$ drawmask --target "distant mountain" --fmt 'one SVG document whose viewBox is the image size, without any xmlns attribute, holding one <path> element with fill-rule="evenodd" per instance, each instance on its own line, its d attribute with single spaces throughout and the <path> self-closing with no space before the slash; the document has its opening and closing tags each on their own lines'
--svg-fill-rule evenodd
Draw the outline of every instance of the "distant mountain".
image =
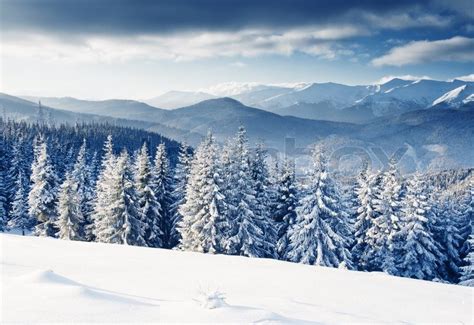
<svg viewBox="0 0 474 325">
<path fill-rule="evenodd" d="M 192 105 L 205 100 L 216 98 L 216 96 L 203 92 L 176 91 L 170 91 L 164 94 L 144 101 L 146 103 L 152 106 L 167 109 L 173 109 L 186 106 Z"/>
</svg>

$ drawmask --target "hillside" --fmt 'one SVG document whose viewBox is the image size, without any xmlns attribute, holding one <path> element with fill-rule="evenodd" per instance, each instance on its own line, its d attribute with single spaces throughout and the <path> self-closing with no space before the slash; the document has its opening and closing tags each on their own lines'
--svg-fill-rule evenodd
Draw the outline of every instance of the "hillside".
<svg viewBox="0 0 474 325">
<path fill-rule="evenodd" d="M 46 322 L 192 322 L 335 323 L 347 322 L 446 323 L 472 323 L 473 288 L 393 277 L 378 273 L 365 273 L 295 264 L 271 260 L 224 256 L 105 244 L 74 242 L 51 239 L 0 234 L 2 307 L 0 322 Z M 225 296 L 224 302 L 217 299 L 203 299 L 217 289 Z"/>
</svg>

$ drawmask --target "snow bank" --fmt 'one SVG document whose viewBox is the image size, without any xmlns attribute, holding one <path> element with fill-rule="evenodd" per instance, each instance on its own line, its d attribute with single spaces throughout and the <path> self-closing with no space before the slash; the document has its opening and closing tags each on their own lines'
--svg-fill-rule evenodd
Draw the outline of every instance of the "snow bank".
<svg viewBox="0 0 474 325">
<path fill-rule="evenodd" d="M 393 277 L 378 273 L 365 273 L 295 264 L 271 260 L 226 256 L 217 256 L 194 253 L 93 243 L 72 242 L 46 238 L 26 237 L 2 234 L 0 238 L 1 266 L 1 307 L 0 322 L 168 322 L 172 321 L 217 322 L 311 323 L 358 322 L 401 322 L 472 323 L 473 288 Z"/>
</svg>

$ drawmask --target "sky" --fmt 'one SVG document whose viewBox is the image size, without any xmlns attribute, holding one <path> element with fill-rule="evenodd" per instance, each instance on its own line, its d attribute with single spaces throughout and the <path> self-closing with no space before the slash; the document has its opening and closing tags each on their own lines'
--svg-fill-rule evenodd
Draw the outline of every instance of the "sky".
<svg viewBox="0 0 474 325">
<path fill-rule="evenodd" d="M 424 77 L 444 80 L 474 74 L 474 2 L 470 0 L 361 0 L 357 1 L 341 0 L 322 1 L 292 0 L 156 0 L 0 0 L 0 92 L 16 95 L 55 96 L 67 96 L 90 99 L 122 98 L 141 99 L 152 98 L 170 90 L 205 90 L 213 85 L 225 82 L 290 83 L 301 82 L 335 82 L 347 84 L 370 84 L 391 76 Z"/>
</svg>

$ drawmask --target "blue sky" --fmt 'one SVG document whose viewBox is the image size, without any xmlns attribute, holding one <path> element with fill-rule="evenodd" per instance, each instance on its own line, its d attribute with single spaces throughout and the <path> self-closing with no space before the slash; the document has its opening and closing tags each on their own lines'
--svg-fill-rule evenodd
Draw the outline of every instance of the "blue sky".
<svg viewBox="0 0 474 325">
<path fill-rule="evenodd" d="M 297 82 L 323 82 L 330 81 L 349 84 L 365 84 L 374 82 L 387 75 L 398 76 L 402 75 L 423 76 L 445 80 L 474 73 L 474 3 L 465 0 L 397 1 L 349 1 L 335 0 L 329 1 L 181 0 L 143 1 L 109 0 L 96 1 L 84 0 L 0 0 L 1 36 L 1 80 L 0 91 L 20 95 L 71 96 L 85 98 L 149 98 L 170 90 L 199 90 L 218 83 L 230 81 L 272 83 Z"/>
</svg>

